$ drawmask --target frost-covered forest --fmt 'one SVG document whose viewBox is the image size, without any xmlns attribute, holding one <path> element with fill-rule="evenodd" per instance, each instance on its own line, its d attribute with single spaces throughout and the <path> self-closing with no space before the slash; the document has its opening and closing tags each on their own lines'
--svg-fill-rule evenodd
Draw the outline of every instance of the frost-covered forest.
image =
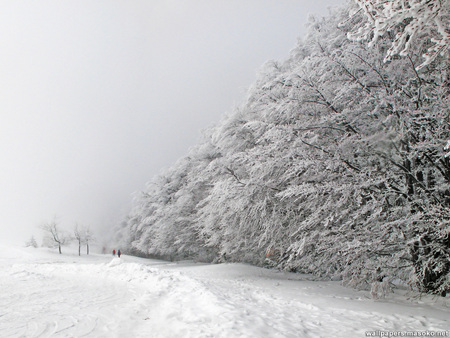
<svg viewBox="0 0 450 338">
<path fill-rule="evenodd" d="M 373 281 L 385 279 L 409 286 L 419 291 L 444 295 L 450 288 L 449 272 L 450 266 L 450 62 L 448 57 L 450 1 L 417 1 L 361 1 L 333 11 L 327 18 L 311 18 L 308 35 L 302 38 L 284 61 L 270 61 L 265 64 L 242 104 L 215 126 L 204 132 L 203 141 L 171 167 L 150 181 L 144 191 L 135 200 L 133 208 L 116 232 L 116 238 L 129 253 L 176 259 L 188 258 L 220 262 L 244 262 L 342 280 L 345 285 L 366 289 Z"/>
</svg>

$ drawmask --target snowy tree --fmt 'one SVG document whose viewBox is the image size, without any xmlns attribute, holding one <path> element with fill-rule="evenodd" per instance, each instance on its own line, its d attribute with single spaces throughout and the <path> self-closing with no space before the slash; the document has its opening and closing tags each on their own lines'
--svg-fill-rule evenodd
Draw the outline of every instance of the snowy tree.
<svg viewBox="0 0 450 338">
<path fill-rule="evenodd" d="M 401 257 L 409 257 L 412 263 L 416 284 L 424 291 L 444 294 L 449 288 L 447 278 L 449 272 L 448 253 L 448 210 L 450 193 L 449 184 L 450 177 L 449 164 L 443 149 L 448 139 L 449 127 L 449 71 L 447 54 L 449 43 L 449 1 L 357 1 L 361 9 L 367 15 L 367 20 L 348 33 L 351 38 L 371 40 L 370 45 L 385 50 L 386 43 L 391 45 L 385 58 L 398 66 L 399 62 L 393 57 L 398 54 L 406 56 L 407 63 L 403 62 L 404 74 L 392 68 L 395 82 L 385 81 L 393 91 L 386 91 L 388 95 L 381 98 L 391 106 L 390 110 L 396 113 L 391 120 L 394 124 L 384 125 L 397 133 L 390 141 L 391 146 L 378 150 L 378 156 L 382 156 L 393 169 L 387 173 L 399 173 L 396 178 L 390 177 L 389 185 L 398 193 L 397 204 L 402 200 L 401 205 L 408 207 L 409 211 L 402 217 L 406 221 L 400 229 L 408 242 Z M 350 20 L 357 20 L 357 15 Z"/>
<path fill-rule="evenodd" d="M 207 169 L 209 162 L 218 156 L 210 144 L 206 143 L 191 150 L 188 156 L 179 160 L 175 165 L 148 183 L 146 191 L 136 197 L 133 209 L 119 230 L 122 243 L 132 251 L 141 254 L 170 259 L 190 257 L 204 260 L 210 250 L 204 246 L 194 227 L 198 202 L 206 195 L 209 188 Z"/>
<path fill-rule="evenodd" d="M 147 189 L 138 198 L 120 233 L 130 247 L 139 252 L 175 258 L 196 257 L 206 252 L 215 261 L 243 261 L 342 279 L 348 285 L 369 289 L 372 282 L 385 275 L 390 279 L 400 279 L 425 292 L 442 293 L 449 289 L 447 276 L 449 272 L 448 231 L 450 195 L 450 164 L 444 148 L 450 137 L 448 63 L 440 57 L 418 73 L 421 55 L 414 52 L 387 63 L 383 62 L 385 51 L 391 43 L 389 36 L 381 36 L 372 48 L 346 38 L 350 28 L 336 28 L 348 15 L 349 9 L 342 9 L 323 19 L 311 19 L 308 36 L 295 47 L 285 62 L 267 62 L 242 105 L 205 133 L 204 142 L 147 185 Z"/>
<path fill-rule="evenodd" d="M 64 232 L 60 229 L 56 220 L 56 218 L 55 218 L 51 221 L 43 224 L 39 227 L 44 231 L 45 234 L 46 242 L 57 244 L 60 255 L 62 253 L 61 246 L 68 242 L 69 238 L 68 236 L 64 234 Z"/>
<path fill-rule="evenodd" d="M 94 237 L 91 231 L 89 226 L 85 226 L 82 230 L 82 234 L 84 241 L 86 245 L 86 254 L 89 255 L 90 251 L 90 246 L 89 248 L 90 243 L 94 240 Z"/>
<path fill-rule="evenodd" d="M 78 224 L 75 224 L 74 231 L 74 236 L 78 243 L 78 251 L 80 257 L 81 255 L 81 250 L 82 238 L 83 238 L 79 227 Z"/>
<path fill-rule="evenodd" d="M 424 33 L 431 39 L 425 41 L 425 46 L 424 61 L 417 67 L 420 69 L 429 64 L 439 56 L 447 53 L 450 45 L 450 2 L 447 0 L 412 0 L 408 1 L 400 0 L 393 0 L 389 1 L 381 0 L 355 0 L 361 11 L 365 14 L 366 22 L 359 25 L 347 35 L 353 39 L 366 39 L 370 40 L 370 45 L 374 45 L 378 40 L 382 36 L 388 32 L 395 34 L 391 46 L 387 52 L 385 60 L 391 60 L 396 54 L 405 55 L 412 49 L 415 49 L 415 45 L 421 45 Z"/>
<path fill-rule="evenodd" d="M 30 240 L 28 242 L 27 241 L 25 245 L 26 247 L 30 247 L 37 248 L 38 246 L 38 245 L 36 241 L 34 236 L 31 236 Z"/>
<path fill-rule="evenodd" d="M 87 226 L 80 227 L 78 224 L 76 224 L 73 231 L 74 231 L 74 238 L 77 240 L 78 244 L 78 249 L 79 257 L 81 254 L 81 246 L 82 244 L 86 244 L 86 254 L 89 255 L 89 245 L 90 243 L 93 239 L 94 238 L 91 232 L 89 227 Z"/>
</svg>

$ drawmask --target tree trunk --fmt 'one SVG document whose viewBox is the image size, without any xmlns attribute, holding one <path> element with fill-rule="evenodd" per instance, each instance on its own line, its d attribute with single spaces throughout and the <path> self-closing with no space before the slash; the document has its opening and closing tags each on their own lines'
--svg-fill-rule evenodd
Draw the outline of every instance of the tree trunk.
<svg viewBox="0 0 450 338">
<path fill-rule="evenodd" d="M 87 255 L 89 255 L 89 245 L 90 244 L 86 243 L 87 247 Z"/>
<path fill-rule="evenodd" d="M 59 254 L 62 254 L 61 248 L 61 244 L 59 242 L 58 244 L 59 250 Z"/>
</svg>

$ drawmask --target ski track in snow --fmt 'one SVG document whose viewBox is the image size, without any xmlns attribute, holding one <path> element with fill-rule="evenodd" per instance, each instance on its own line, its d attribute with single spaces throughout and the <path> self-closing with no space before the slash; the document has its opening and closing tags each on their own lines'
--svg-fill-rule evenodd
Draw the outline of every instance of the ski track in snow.
<svg viewBox="0 0 450 338">
<path fill-rule="evenodd" d="M 365 337 L 366 330 L 401 331 L 449 330 L 449 298 L 432 298 L 407 300 L 407 296 L 395 295 L 386 300 L 374 301 L 369 299 L 369 293 L 341 287 L 338 282 L 311 281 L 309 276 L 277 272 L 241 264 L 208 265 L 186 262 L 177 264 L 125 256 L 120 259 L 105 255 L 76 256 L 72 255 L 60 255 L 40 249 L 16 249 L 0 247 L 0 337 L 248 337 Z"/>
</svg>

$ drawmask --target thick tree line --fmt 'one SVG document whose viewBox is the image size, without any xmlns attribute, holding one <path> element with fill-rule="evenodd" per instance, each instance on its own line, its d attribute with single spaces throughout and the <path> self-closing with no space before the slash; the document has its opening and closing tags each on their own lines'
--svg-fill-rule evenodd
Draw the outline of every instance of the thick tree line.
<svg viewBox="0 0 450 338">
<path fill-rule="evenodd" d="M 381 30 L 370 35 L 377 41 L 370 46 L 364 41 L 355 41 L 355 26 L 360 37 L 369 35 L 366 13 L 386 15 L 379 6 L 376 11 L 356 11 L 357 6 L 348 6 L 323 19 L 311 19 L 308 36 L 292 50 L 287 61 L 267 63 L 241 106 L 210 130 L 205 131 L 204 140 L 168 170 L 148 183 L 146 190 L 135 200 L 134 208 L 117 232 L 117 238 L 133 252 L 175 259 L 188 257 L 212 261 L 241 261 L 342 279 L 347 285 L 364 288 L 382 277 L 400 280 L 421 291 L 444 294 L 449 290 L 450 248 L 450 160 L 445 149 L 450 138 L 450 64 L 447 51 L 431 54 L 441 42 L 426 30 L 415 29 L 413 38 L 420 38 L 423 43 L 403 45 L 402 56 L 398 56 L 398 40 L 407 24 L 416 21 L 403 18 L 397 31 Z M 448 19 L 448 3 L 444 1 L 438 17 L 441 23 Z M 448 34 L 448 28 L 431 29 L 437 35 Z"/>
</svg>

